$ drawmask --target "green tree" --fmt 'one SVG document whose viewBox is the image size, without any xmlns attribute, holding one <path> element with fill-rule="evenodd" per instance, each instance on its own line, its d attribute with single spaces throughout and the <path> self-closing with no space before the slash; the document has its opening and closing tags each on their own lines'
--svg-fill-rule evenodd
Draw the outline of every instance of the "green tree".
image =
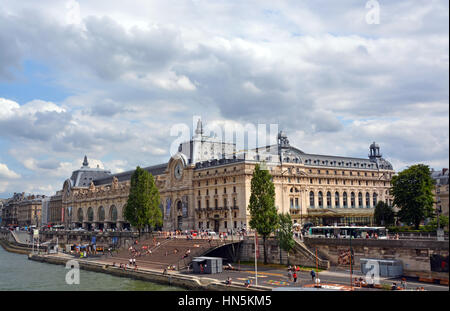
<svg viewBox="0 0 450 311">
<path fill-rule="evenodd" d="M 442 229 L 446 228 L 448 226 L 449 222 L 449 217 L 444 215 L 440 215 L 439 218 L 439 227 Z M 427 226 L 429 228 L 433 231 L 437 229 L 437 216 L 435 216 L 429 223 Z"/>
<path fill-rule="evenodd" d="M 385 226 L 389 226 L 393 224 L 394 224 L 395 220 L 395 212 L 394 212 L 392 207 L 391 207 L 383 201 L 379 201 L 375 207 L 374 216 L 375 223 L 378 225 Z"/>
<path fill-rule="evenodd" d="M 273 182 L 272 182 L 270 173 L 266 170 L 262 170 L 258 163 L 255 168 L 251 182 L 251 194 L 248 208 L 249 208 L 251 219 L 249 223 L 251 228 L 256 230 L 263 238 L 264 258 L 264 264 L 267 264 L 266 239 L 276 228 L 278 224 L 278 217 L 275 205 L 275 188 Z"/>
<path fill-rule="evenodd" d="M 130 184 L 130 190 L 126 206 L 125 205 L 124 214 L 125 218 L 130 224 L 138 229 L 140 235 L 143 228 L 147 226 L 153 227 L 162 225 L 162 214 L 159 207 L 160 203 L 160 197 L 159 192 L 155 184 L 152 174 L 142 169 L 138 166 L 131 176 Z"/>
<path fill-rule="evenodd" d="M 289 255 L 290 251 L 294 248 L 295 244 L 293 237 L 292 221 L 291 217 L 289 213 L 285 214 L 281 213 L 278 215 L 279 223 L 278 222 L 277 238 L 281 249 L 282 249 L 287 252 L 287 259 L 289 265 Z"/>
<path fill-rule="evenodd" d="M 419 229 L 420 224 L 424 219 L 433 215 L 433 205 L 434 201 L 432 192 L 434 181 L 431 177 L 429 168 L 427 165 L 419 164 L 418 165 L 414 165 L 404 170 L 392 178 L 392 185 L 391 192 L 394 197 L 394 205 L 398 206 L 399 210 L 398 214 L 400 221 L 414 225 L 416 230 Z"/>
</svg>

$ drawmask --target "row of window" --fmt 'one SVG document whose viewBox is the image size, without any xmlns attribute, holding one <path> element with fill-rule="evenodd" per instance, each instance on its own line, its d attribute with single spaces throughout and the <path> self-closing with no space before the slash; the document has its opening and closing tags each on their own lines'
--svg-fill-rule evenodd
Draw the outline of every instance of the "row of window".
<svg viewBox="0 0 450 311">
<path fill-rule="evenodd" d="M 237 205 L 237 200 L 238 199 L 234 198 L 232 200 L 232 207 L 236 207 Z M 228 207 L 228 201 L 225 197 L 223 200 L 223 207 Z M 214 207 L 216 208 L 220 207 L 218 205 L 218 199 L 215 199 L 214 202 Z M 201 200 L 198 200 L 198 208 L 200 209 L 202 207 Z M 207 198 L 206 203 L 206 208 L 209 208 L 210 206 L 209 201 Z"/>
<path fill-rule="evenodd" d="M 224 168 L 223 173 L 226 173 L 227 172 L 227 168 Z M 208 176 L 210 175 L 210 171 L 207 171 L 206 174 Z M 220 172 L 217 170 L 215 170 L 215 174 L 217 174 Z M 202 175 L 202 173 L 198 173 L 198 176 L 201 177 Z M 233 171 L 236 171 L 236 167 L 233 167 Z"/>
<path fill-rule="evenodd" d="M 353 167 L 364 168 L 374 168 L 376 164 L 372 163 L 368 163 L 350 162 L 339 161 L 333 160 L 335 161 L 321 160 L 323 161 L 317 160 L 308 159 L 304 160 L 305 164 L 326 165 L 341 166 L 352 167 L 353 163 Z"/>
<path fill-rule="evenodd" d="M 363 172 L 358 172 L 360 171 L 354 173 L 358 174 L 355 176 L 362 176 L 361 173 Z M 325 173 L 327 175 L 331 174 L 330 173 L 329 170 L 326 170 Z M 321 174 L 321 170 L 317 170 L 316 172 L 317 174 Z M 368 173 L 366 172 L 364 172 L 364 176 L 368 177 Z M 353 176 L 353 171 L 350 171 L 349 174 L 351 176 Z M 338 171 L 334 171 L 334 175 L 338 175 Z M 374 178 L 375 174 L 373 171 L 371 174 L 372 178 L 373 176 Z M 309 173 L 313 173 L 313 170 L 311 169 L 309 169 Z M 342 175 L 346 175 L 344 170 L 343 172 L 342 170 Z"/>
<path fill-rule="evenodd" d="M 324 199 L 322 191 L 318 191 L 318 206 L 323 209 L 324 206 Z M 326 207 L 332 207 L 332 197 L 331 192 L 328 191 L 326 195 Z M 354 192 L 351 192 L 350 197 L 350 207 L 356 207 L 356 196 Z M 310 208 L 315 208 L 315 193 L 311 190 L 310 195 Z M 335 207 L 338 208 L 340 207 L 340 196 L 339 192 L 335 192 L 334 198 L 335 202 Z M 343 192 L 342 198 L 343 200 L 343 206 L 344 208 L 348 207 L 348 197 L 347 192 Z M 358 199 L 358 205 L 361 209 L 363 206 L 363 194 L 359 191 L 357 201 Z M 365 207 L 370 208 L 370 194 L 366 191 L 365 198 Z M 377 203 L 378 198 L 378 194 L 374 192 L 372 196 L 372 206 L 375 207 Z"/>
<path fill-rule="evenodd" d="M 201 229 L 211 229 L 210 227 L 210 223 L 209 221 L 205 222 L 206 226 L 206 228 L 204 228 L 203 223 L 201 220 L 198 224 L 198 228 Z M 236 229 L 237 229 L 238 222 L 237 221 L 233 221 L 233 228 Z M 228 229 L 228 221 L 224 221 L 224 228 L 227 229 Z M 241 221 L 241 225 L 242 227 L 242 223 Z"/>
<path fill-rule="evenodd" d="M 118 216 L 117 212 L 117 208 L 113 205 L 110 208 L 109 213 L 109 217 L 111 221 L 116 221 Z M 98 221 L 104 221 L 105 219 L 105 210 L 103 206 L 98 207 Z M 94 221 L 94 211 L 92 207 L 87 208 L 87 221 Z M 79 208 L 77 212 L 77 218 L 78 222 L 83 222 L 84 219 L 83 210 L 82 208 Z"/>
<path fill-rule="evenodd" d="M 338 179 L 334 179 L 334 184 L 336 185 L 340 184 L 338 182 Z M 318 184 L 322 184 L 322 179 L 319 178 L 318 180 L 317 178 Z M 314 179 L 312 178 L 310 178 L 310 184 L 312 184 L 314 183 Z M 330 184 L 330 179 L 326 179 L 326 184 Z M 342 180 L 342 185 L 346 185 L 346 180 Z M 350 182 L 350 185 L 354 185 L 354 181 L 352 179 Z M 365 185 L 367 186 L 369 185 L 369 181 L 365 181 Z M 376 186 L 376 182 L 374 181 L 372 181 L 372 185 L 375 186 Z M 359 179 L 358 184 L 358 185 L 362 185 L 362 183 Z M 386 182 L 383 182 L 383 186 L 386 186 Z"/>
<path fill-rule="evenodd" d="M 223 194 L 226 194 L 227 192 L 227 188 L 223 188 Z M 214 194 L 217 195 L 218 193 L 218 189 L 216 189 L 218 188 L 214 189 Z M 236 188 L 237 187 L 233 186 L 233 193 L 236 193 Z M 209 189 L 206 189 L 206 195 L 209 195 Z M 201 190 L 198 190 L 198 194 L 200 197 L 201 193 Z"/>
</svg>

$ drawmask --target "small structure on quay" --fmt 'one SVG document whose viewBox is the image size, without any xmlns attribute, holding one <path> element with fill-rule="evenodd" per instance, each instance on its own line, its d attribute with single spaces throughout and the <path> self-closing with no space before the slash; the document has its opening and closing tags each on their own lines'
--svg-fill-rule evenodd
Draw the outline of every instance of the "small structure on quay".
<svg viewBox="0 0 450 311">
<path fill-rule="evenodd" d="M 222 258 L 218 257 L 195 257 L 192 261 L 193 268 L 193 272 L 198 274 L 202 273 L 206 274 L 210 274 L 221 273 L 223 270 L 223 263 Z"/>
</svg>

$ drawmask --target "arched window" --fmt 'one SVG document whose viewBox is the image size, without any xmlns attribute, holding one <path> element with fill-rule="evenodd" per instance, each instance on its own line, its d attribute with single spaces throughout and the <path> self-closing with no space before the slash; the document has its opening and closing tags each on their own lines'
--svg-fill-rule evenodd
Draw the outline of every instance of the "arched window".
<svg viewBox="0 0 450 311">
<path fill-rule="evenodd" d="M 321 191 L 319 191 L 318 196 L 318 203 L 320 208 L 323 208 L 323 195 Z"/>
<path fill-rule="evenodd" d="M 370 195 L 367 191 L 366 194 L 366 208 L 370 208 Z"/>
<path fill-rule="evenodd" d="M 78 219 L 78 220 L 81 224 L 83 221 L 83 212 L 82 208 L 79 208 L 77 213 Z"/>
<path fill-rule="evenodd" d="M 327 192 L 327 207 L 330 208 L 332 207 L 331 198 L 331 193 L 329 192 Z"/>
<path fill-rule="evenodd" d="M 104 206 L 100 206 L 98 210 L 98 221 L 103 222 L 105 219 L 105 211 L 103 207 Z"/>
<path fill-rule="evenodd" d="M 335 207 L 338 208 L 339 208 L 339 199 L 340 199 L 339 197 L 339 193 L 337 192 L 335 192 Z"/>
<path fill-rule="evenodd" d="M 358 206 L 361 208 L 363 208 L 363 199 L 362 194 L 363 193 L 359 192 L 358 197 Z"/>
<path fill-rule="evenodd" d="M 87 212 L 88 220 L 88 221 L 92 222 L 94 217 L 94 213 L 92 207 L 89 207 Z"/>
<path fill-rule="evenodd" d="M 351 207 L 354 208 L 355 206 L 355 193 L 353 192 L 351 192 Z"/>
<path fill-rule="evenodd" d="M 314 203 L 315 205 L 314 200 L 314 193 L 312 190 L 310 193 L 310 208 L 314 208 Z"/>
<path fill-rule="evenodd" d="M 377 204 L 377 195 L 378 197 L 377 193 L 373 193 L 373 206 L 374 208 Z"/>
<path fill-rule="evenodd" d="M 343 202 L 344 208 L 347 208 L 348 206 L 348 201 L 347 194 L 345 191 L 343 194 Z"/>
<path fill-rule="evenodd" d="M 117 221 L 118 211 L 117 213 L 117 208 L 113 204 L 110 208 L 110 220 L 113 221 Z"/>
</svg>

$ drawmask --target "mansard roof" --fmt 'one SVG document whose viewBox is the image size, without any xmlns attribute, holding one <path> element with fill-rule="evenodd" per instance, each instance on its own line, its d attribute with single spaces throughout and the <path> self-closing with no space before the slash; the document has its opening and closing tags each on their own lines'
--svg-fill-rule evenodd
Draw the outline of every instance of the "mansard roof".
<svg viewBox="0 0 450 311">
<path fill-rule="evenodd" d="M 70 176 L 71 186 L 74 187 L 88 187 L 92 181 L 110 176 L 111 176 L 111 172 L 107 170 L 105 170 L 98 168 L 82 168 L 73 172 L 71 178 Z"/>
<path fill-rule="evenodd" d="M 112 175 L 102 178 L 100 178 L 93 180 L 95 186 L 102 185 L 111 184 L 114 176 L 115 177 L 117 178 L 119 182 L 127 181 L 131 179 L 131 177 L 135 170 L 130 170 L 128 171 Z M 160 164 L 152 166 L 144 167 L 143 169 L 147 171 L 153 175 L 153 176 L 162 175 L 166 169 L 167 167 L 167 163 L 163 163 L 165 164 Z"/>
</svg>

